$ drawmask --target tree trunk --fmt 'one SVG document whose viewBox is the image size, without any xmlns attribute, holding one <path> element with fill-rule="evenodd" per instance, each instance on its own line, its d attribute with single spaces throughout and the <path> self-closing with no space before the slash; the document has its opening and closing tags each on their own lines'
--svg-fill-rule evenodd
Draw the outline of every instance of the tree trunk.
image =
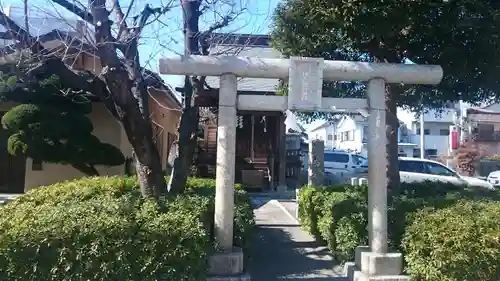
<svg viewBox="0 0 500 281">
<path fill-rule="evenodd" d="M 123 54 L 125 58 L 125 64 L 119 59 L 115 46 L 109 43 L 114 41 L 111 31 L 112 21 L 109 20 L 109 13 L 106 9 L 106 0 L 94 0 L 89 2 L 94 23 L 97 52 L 103 67 L 101 74 L 114 102 L 108 109 L 112 112 L 117 111 L 116 117 L 122 124 L 128 139 L 133 149 L 136 166 L 136 171 L 143 197 L 159 197 L 164 191 L 165 184 L 160 157 L 154 142 L 148 104 L 149 95 L 140 68 L 138 45 L 139 34 L 129 39 L 126 50 Z M 143 27 L 148 16 L 142 13 L 139 28 Z"/>
<path fill-rule="evenodd" d="M 71 166 L 81 172 L 87 176 L 99 176 L 99 173 L 93 165 L 81 164 L 72 164 Z"/>
<path fill-rule="evenodd" d="M 387 158 L 388 162 L 387 166 L 388 188 L 393 189 L 398 189 L 400 185 L 399 163 L 398 158 L 399 153 L 398 140 L 398 136 L 399 120 L 397 117 L 397 105 L 394 96 L 398 94 L 398 86 L 388 86 L 386 93 L 386 105 L 387 109 L 386 120 L 386 136 L 388 141 L 387 144 Z"/>
<path fill-rule="evenodd" d="M 173 167 L 168 188 L 168 192 L 181 193 L 184 191 L 185 185 L 193 158 L 196 143 L 199 118 L 199 110 L 192 102 L 197 93 L 199 88 L 194 77 L 185 76 L 183 110 L 178 131 L 179 133 L 178 152 Z M 181 0 L 184 19 L 185 53 L 187 55 L 191 54 L 195 55 L 199 54 L 199 27 L 200 7 L 201 1 L 197 1 Z"/>
</svg>

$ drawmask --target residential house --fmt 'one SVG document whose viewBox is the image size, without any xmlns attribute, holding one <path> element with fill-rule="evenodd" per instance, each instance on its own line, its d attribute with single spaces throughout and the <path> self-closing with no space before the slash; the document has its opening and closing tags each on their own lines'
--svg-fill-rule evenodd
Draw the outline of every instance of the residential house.
<svg viewBox="0 0 500 281">
<path fill-rule="evenodd" d="M 57 182 L 81 177 L 84 175 L 70 166 L 45 163 L 22 157 L 9 155 L 6 148 L 7 135 L 0 127 L 0 192 L 7 193 L 21 193 L 28 189 Z M 162 82 L 160 77 L 150 71 L 146 71 L 149 90 L 149 105 L 155 139 L 162 161 L 163 168 L 167 167 L 167 158 L 171 144 L 176 140 L 176 130 L 180 119 L 181 105 L 178 98 L 172 88 Z M 50 27 L 44 28 L 50 32 L 36 35 L 45 47 L 55 52 L 64 51 L 65 61 L 75 69 L 88 70 L 98 74 L 101 69 L 100 61 L 93 53 L 91 47 L 82 35 L 91 33 L 82 22 L 77 22 L 72 26 L 66 21 L 60 19 L 69 30 L 54 29 Z M 130 158 L 132 154 L 132 148 L 120 123 L 115 120 L 101 102 L 95 97 L 92 112 L 89 116 L 94 126 L 94 134 L 103 141 L 120 148 L 125 156 Z M 101 175 L 123 175 L 126 170 L 125 165 L 110 167 L 96 167 Z M 49 20 L 42 18 L 30 18 L 30 24 L 37 26 L 38 33 L 47 22 L 54 23 L 53 19 Z M 2 54 L 4 60 L 17 49 L 12 47 L 12 42 L 3 42 Z M 0 116 L 11 108 L 14 104 L 0 103 Z M 22 17 L 11 16 L 15 22 L 22 23 Z M 60 23 L 57 27 L 64 26 Z"/>
<path fill-rule="evenodd" d="M 367 155 L 368 122 L 366 118 L 358 114 L 344 116 L 335 121 L 325 122 L 310 130 L 309 136 L 314 139 L 320 139 L 325 141 L 325 149 L 339 149 Z M 455 110 L 443 110 L 439 112 L 435 111 L 429 111 L 424 114 L 424 136 L 425 156 L 429 158 L 436 158 L 442 154 L 447 154 L 449 150 L 449 131 L 454 122 L 453 115 Z M 398 131 L 398 139 L 399 155 L 409 157 L 420 157 L 420 119 L 416 114 L 399 109 L 398 114 L 400 125 Z"/>
<path fill-rule="evenodd" d="M 325 121 L 318 126 L 311 129 L 308 134 L 309 138 L 313 139 L 322 140 L 324 141 L 325 149 L 333 149 L 337 148 L 338 141 L 339 141 L 337 133 L 337 121 Z"/>
<path fill-rule="evenodd" d="M 337 120 L 325 122 L 310 130 L 309 134 L 310 138 L 324 140 L 326 150 L 340 149 L 341 150 L 348 151 L 366 156 L 367 152 L 368 124 L 367 118 L 364 117 L 359 114 L 354 114 L 350 115 L 340 116 Z M 405 148 L 416 146 L 408 142 L 408 131 L 403 123 L 398 132 L 400 151 L 402 154 L 406 153 Z"/>
<path fill-rule="evenodd" d="M 434 110 L 430 110 L 424 113 L 423 119 L 424 127 L 424 141 L 425 157 L 435 159 L 441 156 L 448 155 L 450 151 L 450 127 L 454 126 L 456 119 L 456 109 L 443 109 L 438 111 Z M 411 138 L 410 142 L 416 145 L 413 149 L 413 151 L 408 151 L 408 157 L 420 157 L 421 130 L 420 129 L 420 117 L 414 114 L 410 122 Z"/>
<path fill-rule="evenodd" d="M 479 146 L 483 150 L 482 153 L 492 155 L 500 154 L 500 104 L 494 104 L 480 108 L 471 108 L 467 109 L 466 123 L 467 125 L 467 133 L 474 136 L 474 140 Z"/>
</svg>

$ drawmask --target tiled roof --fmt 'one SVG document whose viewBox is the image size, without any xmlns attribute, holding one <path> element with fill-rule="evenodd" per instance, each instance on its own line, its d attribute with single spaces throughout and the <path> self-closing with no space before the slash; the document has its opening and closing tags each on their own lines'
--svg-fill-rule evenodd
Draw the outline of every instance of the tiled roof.
<svg viewBox="0 0 500 281">
<path fill-rule="evenodd" d="M 232 55 L 246 57 L 271 58 L 281 58 L 282 56 L 280 52 L 274 49 L 269 46 L 269 35 L 230 34 L 223 34 L 219 33 L 213 35 L 211 39 L 212 43 L 210 50 L 210 55 Z M 238 91 L 275 92 L 279 81 L 278 79 L 246 78 L 240 78 L 238 84 Z M 210 87 L 215 88 L 219 88 L 219 77 L 207 77 L 207 82 Z"/>
</svg>

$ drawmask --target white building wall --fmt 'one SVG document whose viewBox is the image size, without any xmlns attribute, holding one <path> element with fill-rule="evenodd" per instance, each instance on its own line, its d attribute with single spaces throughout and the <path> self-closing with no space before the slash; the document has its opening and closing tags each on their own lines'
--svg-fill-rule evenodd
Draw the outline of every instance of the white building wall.
<svg viewBox="0 0 500 281">
<path fill-rule="evenodd" d="M 337 142 L 336 137 L 337 131 L 334 125 L 331 125 L 325 128 L 326 135 L 325 140 L 325 149 L 332 149 L 336 147 Z"/>
<path fill-rule="evenodd" d="M 311 133 L 309 137 L 312 139 L 318 140 L 322 140 L 325 141 L 327 137 L 326 138 L 327 133 L 326 132 L 326 128 L 322 128 L 317 130 L 316 130 Z"/>
<path fill-rule="evenodd" d="M 359 153 L 363 153 L 363 141 L 362 143 L 363 135 L 363 126 L 365 122 L 355 122 L 352 118 L 348 118 L 343 120 L 338 129 L 337 138 L 339 140 L 336 148 L 344 150 L 348 150 L 355 151 Z"/>
<path fill-rule="evenodd" d="M 318 129 L 315 130 L 309 133 L 309 138 L 312 139 L 323 140 L 325 145 L 325 149 L 332 149 L 336 148 L 337 142 L 335 138 L 337 131 L 334 125 L 329 126 Z"/>
<path fill-rule="evenodd" d="M 367 152 L 367 148 L 366 144 L 367 138 L 363 135 L 364 131 L 363 127 L 368 125 L 366 121 L 347 117 L 336 126 L 332 125 L 316 130 L 310 134 L 310 139 L 321 139 L 325 141 L 325 149 L 337 149 L 357 151 L 359 153 L 366 156 Z M 447 155 L 449 148 L 449 127 L 453 124 L 454 118 L 454 110 L 445 110 L 439 113 L 435 111 L 428 111 L 424 116 L 424 122 L 425 129 L 429 131 L 429 135 L 425 135 L 425 149 L 429 150 L 436 149 L 436 156 Z M 401 119 L 409 129 L 408 136 L 402 136 L 401 130 L 398 130 L 399 148 L 400 155 L 405 155 L 409 157 L 420 157 L 420 136 L 417 132 L 420 127 L 419 122 L 419 117 L 413 113 L 403 110 L 398 109 L 398 118 L 401 114 Z M 344 132 L 351 132 L 353 137 L 347 140 L 345 138 Z M 336 139 L 328 140 L 328 135 L 337 135 Z"/>
<path fill-rule="evenodd" d="M 427 131 L 428 135 L 424 133 L 424 149 L 428 150 L 435 149 L 438 156 L 443 155 L 448 155 L 449 147 L 449 127 L 454 123 L 450 122 L 426 122 L 424 118 L 424 131 Z M 415 134 L 411 136 L 412 143 L 417 144 L 416 149 L 420 150 L 421 143 L 420 140 L 420 134 L 416 134 L 419 132 L 420 124 L 416 122 L 414 124 L 414 130 Z"/>
</svg>

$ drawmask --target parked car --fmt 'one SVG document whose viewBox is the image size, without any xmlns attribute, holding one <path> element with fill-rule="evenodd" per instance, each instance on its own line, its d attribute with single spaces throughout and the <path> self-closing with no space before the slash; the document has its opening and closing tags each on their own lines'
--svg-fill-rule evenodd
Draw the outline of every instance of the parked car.
<svg viewBox="0 0 500 281">
<path fill-rule="evenodd" d="M 500 187 L 500 171 L 494 171 L 490 173 L 487 178 L 487 181 L 495 187 L 497 188 Z"/>
<path fill-rule="evenodd" d="M 401 182 L 406 182 L 408 183 L 413 182 L 438 181 L 450 183 L 458 185 L 462 185 L 486 188 L 493 191 L 495 188 L 490 181 L 486 181 L 481 179 L 460 175 L 455 171 L 436 161 L 418 158 L 400 157 L 399 160 L 399 166 Z M 368 166 L 366 161 L 362 166 Z M 498 171 L 498 177 L 500 180 L 500 171 Z M 367 174 L 362 176 L 367 177 Z"/>
<path fill-rule="evenodd" d="M 447 167 L 439 162 L 425 159 L 401 157 L 399 160 L 399 165 L 401 182 L 417 182 L 430 181 L 438 181 L 450 183 L 458 185 L 463 185 L 486 188 L 486 189 L 495 190 L 494 186 L 489 182 L 477 178 L 459 175 L 458 173 Z"/>
<path fill-rule="evenodd" d="M 324 171 L 332 174 L 343 176 L 347 175 L 351 175 L 358 172 L 362 165 L 366 159 L 365 157 L 347 152 L 341 151 L 324 151 Z"/>
</svg>

